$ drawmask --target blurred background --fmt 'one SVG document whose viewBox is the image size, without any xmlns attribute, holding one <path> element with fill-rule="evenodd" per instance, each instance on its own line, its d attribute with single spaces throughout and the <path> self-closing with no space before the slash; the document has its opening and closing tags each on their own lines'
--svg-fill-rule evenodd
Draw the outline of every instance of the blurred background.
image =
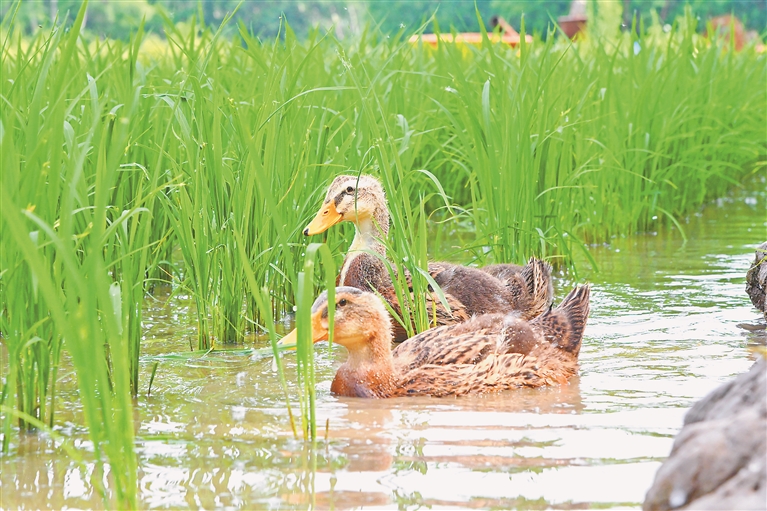
<svg viewBox="0 0 767 511">
<path fill-rule="evenodd" d="M 234 31 L 240 22 L 252 33 L 264 38 L 275 37 L 279 31 L 281 22 L 284 18 L 299 37 L 304 36 L 313 27 L 334 31 L 339 38 L 357 34 L 367 28 L 379 26 L 384 33 L 414 32 L 433 15 L 441 31 L 479 31 L 479 26 L 475 6 L 486 25 L 493 15 L 502 16 L 518 29 L 524 14 L 527 33 L 539 33 L 543 38 L 556 21 L 585 17 L 594 12 L 594 3 L 613 19 L 620 18 L 625 26 L 630 26 L 634 18 L 643 23 L 672 23 L 689 5 L 702 22 L 701 29 L 709 18 L 733 14 L 741 20 L 747 29 L 763 36 L 767 23 L 767 2 L 760 0 L 618 0 L 611 1 L 527 0 L 508 1 L 498 0 L 481 0 L 421 1 L 417 0 L 299 1 L 264 1 L 244 0 L 227 28 Z M 195 17 L 209 25 L 217 25 L 238 6 L 240 0 L 91 0 L 85 27 L 87 32 L 105 37 L 126 39 L 144 17 L 148 31 L 163 34 L 163 21 L 183 22 Z M 50 27 L 56 15 L 73 19 L 82 0 L 40 0 L 22 2 L 16 22 L 30 33 Z M 14 2 L 4 1 L 0 3 L 0 15 L 4 17 L 9 13 Z M 426 32 L 434 31 L 434 23 L 428 23 Z"/>
</svg>

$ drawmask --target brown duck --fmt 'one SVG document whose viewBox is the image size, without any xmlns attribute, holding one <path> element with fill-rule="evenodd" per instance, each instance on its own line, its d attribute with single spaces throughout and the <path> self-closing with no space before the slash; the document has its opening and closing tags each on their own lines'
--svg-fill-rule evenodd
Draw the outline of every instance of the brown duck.
<svg viewBox="0 0 767 511">
<path fill-rule="evenodd" d="M 589 309 L 589 286 L 582 286 L 572 290 L 559 306 L 530 321 L 523 320 L 515 314 L 490 314 L 474 317 L 461 324 L 436 328 L 412 337 L 391 351 L 392 330 L 386 308 L 376 294 L 349 287 L 336 288 L 334 341 L 348 349 L 348 359 L 339 368 L 331 386 L 331 391 L 341 396 L 379 398 L 415 395 L 444 396 L 489 393 L 515 388 L 562 384 L 577 372 L 577 361 Z M 312 340 L 317 342 L 328 339 L 328 300 L 326 291 L 314 303 L 312 309 Z M 281 344 L 295 343 L 295 329 L 282 340 Z"/>
<path fill-rule="evenodd" d="M 354 222 L 356 233 L 337 280 L 337 285 L 379 292 L 401 318 L 401 312 L 385 260 L 387 251 L 381 240 L 387 236 L 389 228 L 389 213 L 383 189 L 379 181 L 368 175 L 355 176 L 343 175 L 337 177 L 330 185 L 321 209 L 304 231 L 305 235 L 318 234 L 343 221 Z M 507 313 L 516 310 L 522 319 L 531 319 L 541 314 L 550 307 L 553 295 L 550 265 L 532 257 L 527 266 L 507 265 L 495 265 L 485 268 L 489 271 L 442 262 L 428 263 L 429 273 L 445 294 L 451 311 L 446 310 L 433 295 L 427 298 L 431 310 L 435 311 L 437 325 L 455 324 L 468 320 L 471 316 L 489 313 Z M 397 324 L 394 329 L 397 340 L 403 339 L 404 328 Z"/>
</svg>

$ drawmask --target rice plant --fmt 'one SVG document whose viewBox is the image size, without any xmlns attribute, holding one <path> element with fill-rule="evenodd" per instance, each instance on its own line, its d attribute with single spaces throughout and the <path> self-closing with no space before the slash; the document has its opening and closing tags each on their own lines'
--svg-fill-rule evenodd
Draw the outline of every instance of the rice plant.
<svg viewBox="0 0 767 511">
<path fill-rule="evenodd" d="M 15 389 L 20 411 L 40 422 L 53 423 L 55 377 L 63 342 L 77 370 L 80 393 L 100 473 L 94 479 L 107 505 L 136 507 L 136 466 L 131 398 L 132 352 L 139 352 L 129 329 L 138 325 L 130 318 L 142 304 L 129 303 L 136 295 L 130 278 L 142 256 L 128 233 L 137 227 L 131 220 L 145 212 L 140 194 L 119 210 L 112 197 L 119 175 L 140 86 L 128 85 L 124 103 L 114 106 L 100 93 L 97 78 L 69 73 L 82 65 L 77 39 L 86 8 L 84 4 L 68 34 L 57 28 L 25 50 L 19 39 L 15 63 L 5 51 L 3 66 L 14 77 L 11 85 L 3 90 L 4 100 L 15 108 L 3 110 L 0 151 L 4 156 L 0 199 L 3 219 L 3 338 L 14 356 L 3 395 L 7 400 Z M 8 452 L 10 413 L 4 417 L 4 450 Z M 112 494 L 101 484 L 108 476 L 114 481 Z M 81 98 L 79 112 L 68 100 L 71 96 Z M 49 418 L 44 416 L 48 393 L 51 399 Z M 109 259 L 122 251 L 130 260 Z"/>
</svg>

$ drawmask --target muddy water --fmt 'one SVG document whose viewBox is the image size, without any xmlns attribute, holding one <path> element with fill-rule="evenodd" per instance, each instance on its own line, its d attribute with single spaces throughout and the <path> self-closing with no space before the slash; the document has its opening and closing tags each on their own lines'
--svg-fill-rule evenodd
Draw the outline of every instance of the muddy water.
<svg viewBox="0 0 767 511">
<path fill-rule="evenodd" d="M 150 397 L 144 393 L 136 402 L 137 449 L 140 463 L 140 503 L 145 508 L 187 508 L 304 509 L 309 507 L 338 509 L 575 508 L 638 507 L 689 406 L 724 380 L 747 369 L 754 360 L 748 346 L 765 340 L 737 325 L 759 321 L 744 292 L 744 276 L 755 244 L 767 238 L 764 192 L 749 191 L 720 200 L 686 222 L 687 243 L 673 230 L 621 239 L 590 249 L 601 271 L 591 273 L 583 261 L 580 275 L 593 284 L 592 312 L 581 354 L 581 374 L 564 387 L 514 391 L 498 395 L 455 399 L 407 398 L 377 401 L 333 397 L 328 386 L 344 350 L 318 347 L 318 411 L 323 439 L 315 452 L 292 437 L 281 391 L 270 360 L 249 361 L 241 356 L 227 356 L 208 361 L 161 361 Z M 12 455 L 1 460 L 2 508 L 100 508 L 102 503 L 90 482 L 91 468 L 78 467 L 43 434 L 14 441 Z M 148 355 L 184 350 L 193 336 L 193 320 L 181 299 L 149 306 L 144 350 Z M 72 369 L 64 370 L 60 386 L 59 429 L 86 449 L 89 444 L 83 430 Z M 556 286 L 560 300 L 573 284 L 562 276 Z M 151 362 L 143 362 L 142 383 L 146 388 Z M 292 380 L 295 358 L 284 356 Z"/>
</svg>

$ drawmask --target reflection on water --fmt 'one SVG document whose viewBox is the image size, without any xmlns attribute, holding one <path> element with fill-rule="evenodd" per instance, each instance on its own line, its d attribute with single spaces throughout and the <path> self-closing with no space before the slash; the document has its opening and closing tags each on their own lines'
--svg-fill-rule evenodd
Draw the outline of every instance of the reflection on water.
<svg viewBox="0 0 767 511">
<path fill-rule="evenodd" d="M 698 398 L 751 364 L 750 344 L 764 343 L 764 330 L 739 328 L 760 322 L 744 291 L 744 276 L 755 244 L 767 238 L 764 193 L 739 193 L 711 205 L 686 223 L 687 244 L 673 231 L 621 239 L 591 249 L 601 271 L 585 275 L 593 283 L 592 314 L 581 354 L 581 375 L 561 388 L 525 389 L 496 395 L 464 398 L 400 398 L 383 401 L 337 398 L 329 393 L 330 382 L 343 353 L 323 347 L 317 349 L 318 411 L 321 439 L 315 449 L 293 439 L 281 391 L 269 360 L 251 361 L 237 355 L 209 361 L 161 361 L 151 396 L 142 395 L 136 402 L 137 451 L 140 461 L 140 502 L 145 508 L 222 507 L 257 509 L 349 509 L 544 508 L 638 507 L 662 459 L 667 455 L 686 409 Z M 1 460 L 2 508 L 101 508 L 101 499 L 91 482 L 93 466 L 74 463 L 57 444 L 45 436 L 25 435 L 13 443 L 13 454 Z M 190 308 L 184 300 L 154 302 L 147 313 L 145 353 L 186 350 L 194 333 Z M 58 410 L 62 433 L 84 448 L 87 444 L 71 369 L 63 369 Z M 557 283 L 558 297 L 563 297 L 573 284 L 563 276 Z M 289 373 L 295 369 L 292 354 L 284 357 Z M 152 364 L 148 360 L 142 368 L 144 386 Z"/>
</svg>

